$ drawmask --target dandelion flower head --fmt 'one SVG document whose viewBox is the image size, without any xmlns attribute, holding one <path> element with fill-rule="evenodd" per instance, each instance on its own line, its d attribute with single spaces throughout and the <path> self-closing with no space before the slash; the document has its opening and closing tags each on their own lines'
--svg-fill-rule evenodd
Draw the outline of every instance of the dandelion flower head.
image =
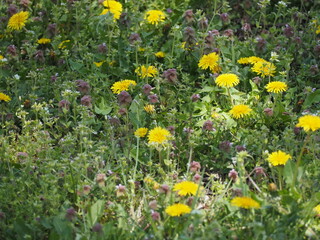
<svg viewBox="0 0 320 240">
<path fill-rule="evenodd" d="M 320 204 L 318 204 L 313 210 L 316 214 L 320 216 Z"/>
<path fill-rule="evenodd" d="M 165 57 L 165 53 L 161 51 L 160 51 L 156 53 L 155 52 L 155 56 L 158 58 L 164 58 Z"/>
<path fill-rule="evenodd" d="M 145 19 L 150 23 L 154 25 L 158 25 L 159 22 L 163 22 L 165 18 L 165 16 L 164 12 L 163 12 L 159 10 L 150 10 L 146 12 L 144 19 Z"/>
<path fill-rule="evenodd" d="M 258 202 L 253 199 L 249 197 L 235 197 L 235 198 L 231 200 L 231 205 L 236 206 L 242 208 L 249 209 L 253 208 L 258 209 L 260 208 L 260 204 Z"/>
<path fill-rule="evenodd" d="M 122 12 L 122 4 L 119 2 L 112 0 L 107 0 L 103 2 L 103 4 L 105 8 L 101 13 L 100 15 L 104 15 L 108 13 L 109 12 L 111 12 L 113 15 L 114 20 L 118 20 L 119 19 Z"/>
<path fill-rule="evenodd" d="M 218 86 L 223 87 L 230 88 L 235 86 L 239 83 L 239 79 L 237 75 L 229 73 L 225 73 L 227 74 L 222 74 L 217 77 L 215 81 Z"/>
<path fill-rule="evenodd" d="M 148 128 L 139 128 L 135 131 L 134 135 L 137 137 L 141 137 L 139 138 L 145 137 L 148 131 Z"/>
<path fill-rule="evenodd" d="M 170 216 L 179 216 L 190 213 L 191 212 L 191 208 L 188 206 L 184 204 L 178 203 L 167 207 L 165 210 L 166 213 Z"/>
<path fill-rule="evenodd" d="M 156 68 L 153 66 L 149 66 L 147 67 L 143 65 L 144 66 L 138 67 L 135 71 L 136 73 L 143 78 L 148 77 L 152 77 L 156 76 L 158 72 Z"/>
<path fill-rule="evenodd" d="M 40 44 L 47 44 L 51 42 L 51 39 L 46 38 L 42 38 L 38 40 L 37 43 Z"/>
<path fill-rule="evenodd" d="M 251 69 L 254 72 L 263 77 L 268 76 L 274 76 L 275 71 L 276 73 L 276 68 L 274 64 L 269 62 L 264 61 L 266 62 L 258 61 L 260 62 L 256 62 Z"/>
<path fill-rule="evenodd" d="M 65 45 L 71 41 L 69 40 L 65 40 L 61 42 L 58 46 L 59 49 L 64 49 L 68 46 Z"/>
<path fill-rule="evenodd" d="M 155 127 L 154 129 L 150 130 L 148 136 L 148 140 L 149 144 L 153 144 L 154 143 L 159 144 L 163 144 L 167 142 L 171 136 L 170 132 L 168 130 L 161 127 Z"/>
<path fill-rule="evenodd" d="M 267 61 L 259 57 L 253 56 L 250 57 L 240 58 L 238 61 L 239 64 L 254 64 L 258 62 L 267 62 Z"/>
<path fill-rule="evenodd" d="M 232 116 L 232 117 L 237 119 L 245 117 L 245 116 L 250 114 L 252 110 L 248 105 L 245 105 L 241 104 L 239 105 L 235 105 L 229 112 Z"/>
<path fill-rule="evenodd" d="M 147 113 L 151 114 L 155 112 L 155 108 L 154 105 L 149 104 L 145 106 L 144 105 L 144 109 Z"/>
<path fill-rule="evenodd" d="M 20 30 L 24 27 L 29 16 L 29 12 L 25 11 L 21 11 L 21 12 L 15 14 L 11 16 L 9 20 L 8 25 L 7 27 L 12 30 Z"/>
<path fill-rule="evenodd" d="M 288 154 L 279 150 L 275 152 L 270 153 L 267 159 L 271 164 L 273 166 L 281 165 L 285 165 L 288 160 L 291 159 L 291 155 Z"/>
<path fill-rule="evenodd" d="M 107 61 L 102 61 L 100 62 L 94 62 L 95 66 L 97 67 L 101 67 L 102 66 L 104 62 L 105 62 Z"/>
<path fill-rule="evenodd" d="M 267 92 L 278 93 L 280 93 L 286 91 L 288 88 L 287 84 L 283 82 L 279 81 L 273 81 L 266 85 Z"/>
<path fill-rule="evenodd" d="M 11 98 L 7 95 L 3 93 L 0 92 L 0 101 L 4 101 L 7 102 L 11 100 Z"/>
<path fill-rule="evenodd" d="M 131 85 L 134 86 L 138 85 L 137 84 L 134 80 L 126 80 L 128 79 L 120 81 L 114 83 L 111 88 L 112 92 L 118 94 L 122 92 L 123 91 L 128 91 Z"/>
<path fill-rule="evenodd" d="M 217 72 L 218 63 L 219 59 L 219 55 L 215 52 L 205 55 L 203 55 L 198 64 L 198 67 L 204 70 L 209 68 L 213 73 Z"/>
<path fill-rule="evenodd" d="M 195 196 L 197 194 L 199 186 L 195 183 L 190 181 L 183 181 L 174 185 L 173 191 L 177 191 L 178 195 L 182 196 L 191 195 Z"/>
<path fill-rule="evenodd" d="M 306 115 L 301 117 L 298 119 L 298 125 L 297 123 L 296 127 L 301 127 L 307 132 L 311 130 L 311 131 L 315 131 L 319 129 L 320 129 L 320 117 L 318 116 L 310 115 Z"/>
</svg>

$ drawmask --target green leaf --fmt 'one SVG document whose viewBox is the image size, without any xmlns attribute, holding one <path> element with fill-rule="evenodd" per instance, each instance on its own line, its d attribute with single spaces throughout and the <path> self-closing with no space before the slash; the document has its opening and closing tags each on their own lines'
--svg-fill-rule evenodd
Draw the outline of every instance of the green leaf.
<svg viewBox="0 0 320 240">
<path fill-rule="evenodd" d="M 306 108 L 312 105 L 312 104 L 320 102 L 320 89 L 317 90 L 306 97 L 305 101 L 304 102 L 303 107 Z"/>
<path fill-rule="evenodd" d="M 88 225 L 90 228 L 96 223 L 98 219 L 103 213 L 105 201 L 101 200 L 99 200 L 91 206 L 88 213 L 87 217 Z"/>
<path fill-rule="evenodd" d="M 295 167 L 294 163 L 290 160 L 288 160 L 284 167 L 284 177 L 287 184 L 289 184 L 293 183 L 293 182 Z"/>
<path fill-rule="evenodd" d="M 95 113 L 103 115 L 107 115 L 112 111 L 112 107 L 110 106 L 106 106 L 104 98 L 101 98 L 101 100 L 99 104 L 97 105 L 95 105 L 94 109 Z"/>
</svg>

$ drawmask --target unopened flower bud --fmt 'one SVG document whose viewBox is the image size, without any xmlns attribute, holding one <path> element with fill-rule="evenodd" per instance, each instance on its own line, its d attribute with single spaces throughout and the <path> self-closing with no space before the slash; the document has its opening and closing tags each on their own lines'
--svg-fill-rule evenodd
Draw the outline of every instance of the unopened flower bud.
<svg viewBox="0 0 320 240">
<path fill-rule="evenodd" d="M 158 208 L 157 201 L 155 200 L 151 200 L 153 201 L 149 202 L 149 207 L 154 210 L 156 210 Z"/>
<path fill-rule="evenodd" d="M 206 17 L 202 17 L 204 18 L 201 18 L 198 24 L 199 29 L 202 30 L 206 30 L 208 27 L 208 19 Z"/>
<path fill-rule="evenodd" d="M 208 120 L 204 122 L 202 129 L 208 131 L 215 131 L 215 129 L 213 127 L 213 122 L 209 120 Z"/>
<path fill-rule="evenodd" d="M 119 197 L 124 196 L 126 191 L 126 187 L 120 184 L 117 186 L 116 187 L 116 193 L 117 197 Z"/>
<path fill-rule="evenodd" d="M 103 44 L 98 45 L 97 49 L 99 53 L 106 53 L 107 51 L 107 47 L 106 43 L 101 43 Z"/>
<path fill-rule="evenodd" d="M 154 210 L 151 214 L 152 220 L 156 221 L 160 221 L 160 213 L 155 211 Z"/>
<path fill-rule="evenodd" d="M 236 170 L 234 169 L 233 169 L 229 172 L 228 177 L 234 181 L 236 181 L 238 177 L 238 174 Z"/>
<path fill-rule="evenodd" d="M 141 42 L 141 39 L 139 34 L 137 33 L 133 33 L 129 36 L 129 40 L 130 44 L 132 44 L 133 46 L 133 44 Z"/>
<path fill-rule="evenodd" d="M 118 93 L 118 101 L 120 105 L 128 105 L 132 100 L 132 98 L 130 94 L 126 91 L 122 91 L 119 95 Z"/>
<path fill-rule="evenodd" d="M 91 96 L 87 95 L 86 95 L 82 97 L 81 100 L 81 104 L 85 106 L 90 107 L 92 106 L 91 101 L 92 101 Z"/>
<path fill-rule="evenodd" d="M 233 30 L 232 29 L 228 29 L 224 31 L 223 35 L 228 37 L 232 37 L 234 34 Z"/>
<path fill-rule="evenodd" d="M 160 186 L 159 191 L 160 193 L 164 193 L 165 194 L 169 193 L 170 189 L 168 185 L 164 184 Z"/>
<path fill-rule="evenodd" d="M 151 94 L 153 95 L 149 95 L 148 98 L 150 103 L 158 103 L 159 102 L 157 94 Z"/>
<path fill-rule="evenodd" d="M 198 94 L 193 94 L 191 97 L 192 102 L 196 102 L 200 99 L 200 95 Z"/>
<path fill-rule="evenodd" d="M 147 84 L 145 84 L 142 88 L 143 92 L 145 95 L 149 95 L 152 89 L 153 89 L 151 85 Z"/>
<path fill-rule="evenodd" d="M 70 102 L 67 100 L 62 100 L 58 103 L 59 109 L 63 110 L 61 109 L 64 109 L 69 110 L 70 106 Z"/>
<path fill-rule="evenodd" d="M 92 228 L 92 230 L 93 232 L 102 233 L 102 225 L 100 223 L 96 223 Z"/>
<path fill-rule="evenodd" d="M 271 182 L 268 186 L 269 191 L 273 192 L 276 191 L 277 191 L 277 187 L 276 184 L 272 183 Z"/>
<path fill-rule="evenodd" d="M 246 147 L 243 145 L 237 145 L 235 148 L 237 152 L 246 151 Z"/>
<path fill-rule="evenodd" d="M 265 108 L 264 111 L 265 115 L 269 117 L 273 116 L 273 110 L 270 108 Z"/>
<path fill-rule="evenodd" d="M 190 164 L 190 171 L 192 172 L 196 172 L 200 171 L 201 167 L 200 163 L 196 161 L 192 161 Z"/>
<path fill-rule="evenodd" d="M 222 151 L 227 153 L 230 152 L 232 144 L 232 143 L 228 141 L 224 141 L 219 144 L 219 149 Z"/>
<path fill-rule="evenodd" d="M 169 70 L 164 71 L 163 76 L 168 82 L 172 83 L 176 83 L 177 79 L 178 75 L 177 77 L 177 73 L 176 69 L 167 69 Z"/>
<path fill-rule="evenodd" d="M 222 13 L 221 15 L 220 13 L 220 19 L 223 21 L 221 22 L 227 23 L 229 21 L 229 17 L 228 13 Z"/>
<path fill-rule="evenodd" d="M 77 89 L 80 93 L 85 94 L 89 93 L 90 89 L 90 87 L 89 83 L 81 79 L 75 81 L 77 88 Z"/>
<path fill-rule="evenodd" d="M 70 208 L 66 210 L 66 214 L 65 216 L 67 220 L 72 221 L 76 216 L 76 212 L 74 208 Z"/>
<path fill-rule="evenodd" d="M 194 175 L 193 180 L 194 182 L 199 183 L 201 179 L 201 177 L 198 173 Z"/>
<path fill-rule="evenodd" d="M 104 187 L 105 185 L 105 183 L 106 175 L 102 173 L 96 175 L 96 180 L 97 184 L 101 187 Z"/>
<path fill-rule="evenodd" d="M 288 38 L 292 37 L 294 34 L 293 28 L 288 24 L 286 24 L 284 29 L 283 30 L 284 35 Z"/>
<path fill-rule="evenodd" d="M 83 188 L 83 193 L 84 195 L 88 195 L 89 194 L 91 190 L 91 186 L 87 185 L 84 185 Z"/>
<path fill-rule="evenodd" d="M 190 24 L 195 21 L 194 20 L 193 10 L 191 9 L 187 10 L 186 10 L 184 14 L 184 21 L 188 24 Z"/>
</svg>

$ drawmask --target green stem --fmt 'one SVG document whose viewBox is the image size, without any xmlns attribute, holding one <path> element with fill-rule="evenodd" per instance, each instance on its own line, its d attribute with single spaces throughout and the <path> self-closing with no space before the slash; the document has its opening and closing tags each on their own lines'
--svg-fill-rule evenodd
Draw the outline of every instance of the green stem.
<svg viewBox="0 0 320 240">
<path fill-rule="evenodd" d="M 136 157 L 135 161 L 136 159 L 135 165 L 133 178 L 133 182 L 135 182 L 136 178 L 136 173 L 138 164 L 139 152 L 139 147 L 140 137 L 138 137 L 137 140 L 137 146 Z"/>
<path fill-rule="evenodd" d="M 295 174 L 294 172 L 293 185 L 294 185 L 297 179 L 298 175 L 299 167 L 301 163 L 302 156 L 305 148 L 310 139 L 310 134 L 309 132 L 305 140 L 302 148 L 299 155 L 297 160 Z"/>
</svg>

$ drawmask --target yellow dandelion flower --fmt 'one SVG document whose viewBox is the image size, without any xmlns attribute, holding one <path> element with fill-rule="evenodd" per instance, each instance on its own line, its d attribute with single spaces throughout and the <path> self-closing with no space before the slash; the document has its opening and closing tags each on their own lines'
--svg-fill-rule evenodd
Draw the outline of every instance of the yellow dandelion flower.
<svg viewBox="0 0 320 240">
<path fill-rule="evenodd" d="M 320 216 L 320 204 L 316 206 L 313 210 L 316 214 Z"/>
<path fill-rule="evenodd" d="M 102 61 L 100 62 L 94 62 L 95 66 L 97 67 L 101 67 L 102 66 L 104 62 L 105 62 L 107 61 Z"/>
<path fill-rule="evenodd" d="M 38 40 L 37 43 L 40 44 L 47 44 L 51 42 L 51 39 L 46 38 L 42 38 Z"/>
<path fill-rule="evenodd" d="M 29 16 L 29 12 L 25 11 L 21 11 L 21 12 L 15 14 L 10 17 L 7 27 L 12 30 L 20 30 L 24 27 Z"/>
<path fill-rule="evenodd" d="M 154 77 L 156 76 L 158 72 L 156 68 L 153 66 L 149 66 L 147 67 L 143 65 L 144 66 L 138 67 L 135 71 L 136 73 L 143 78 L 148 77 Z"/>
<path fill-rule="evenodd" d="M 155 109 L 154 105 L 152 105 L 148 104 L 150 105 L 145 105 L 144 108 L 145 111 L 150 114 L 155 113 Z"/>
<path fill-rule="evenodd" d="M 211 71 L 215 73 L 217 69 L 219 59 L 219 55 L 216 55 L 218 54 L 214 52 L 206 55 L 203 55 L 198 64 L 198 67 L 204 70 L 209 68 Z"/>
<path fill-rule="evenodd" d="M 0 55 L 0 66 L 5 64 L 7 61 L 6 57 L 5 59 L 4 56 Z"/>
<path fill-rule="evenodd" d="M 276 68 L 274 64 L 269 62 L 265 62 L 259 61 L 260 62 L 256 62 L 251 69 L 252 71 L 258 73 L 256 74 L 263 76 L 261 77 L 270 76 L 274 76 L 274 75 Z"/>
<path fill-rule="evenodd" d="M 165 210 L 166 213 L 170 216 L 179 216 L 190 213 L 191 212 L 191 208 L 188 206 L 184 204 L 178 203 L 167 207 Z"/>
<path fill-rule="evenodd" d="M 315 131 L 319 129 L 320 129 L 320 117 L 318 116 L 310 115 L 306 115 L 301 117 L 297 120 L 299 121 L 296 127 L 301 127 L 307 132 L 311 130 L 311 131 Z"/>
<path fill-rule="evenodd" d="M 126 80 L 128 79 L 120 81 L 114 83 L 111 88 L 112 92 L 118 94 L 122 92 L 123 91 L 128 91 L 131 85 L 134 86 L 138 85 L 137 84 L 134 80 Z"/>
<path fill-rule="evenodd" d="M 318 25 L 316 30 L 316 34 L 320 34 L 320 25 Z"/>
<path fill-rule="evenodd" d="M 58 46 L 59 49 L 64 49 L 68 46 L 66 44 L 70 42 L 70 40 L 65 40 L 61 42 Z"/>
<path fill-rule="evenodd" d="M 199 187 L 199 185 L 193 182 L 189 181 L 183 181 L 174 185 L 173 191 L 177 191 L 178 195 L 182 196 L 191 195 L 195 196 L 197 194 Z"/>
<path fill-rule="evenodd" d="M 11 98 L 7 95 L 3 93 L 0 92 L 0 101 L 4 101 L 7 102 L 11 100 Z"/>
<path fill-rule="evenodd" d="M 253 56 L 250 57 L 240 58 L 237 62 L 240 64 L 254 64 L 258 62 L 265 62 L 267 61 L 259 57 Z"/>
<path fill-rule="evenodd" d="M 148 128 L 138 128 L 135 132 L 134 134 L 135 136 L 140 138 L 145 137 L 148 131 Z"/>
<path fill-rule="evenodd" d="M 139 52 L 143 52 L 147 49 L 140 47 L 139 47 L 138 50 Z"/>
<path fill-rule="evenodd" d="M 165 57 L 165 53 L 161 51 L 160 51 L 156 53 L 155 52 L 155 56 L 158 58 L 164 58 Z"/>
<path fill-rule="evenodd" d="M 269 155 L 267 159 L 271 164 L 273 166 L 281 165 L 285 165 L 288 160 L 291 159 L 291 155 L 288 154 L 279 150 L 270 154 Z"/>
<path fill-rule="evenodd" d="M 222 74 L 218 76 L 215 80 L 215 81 L 218 86 L 223 87 L 230 88 L 235 86 L 239 83 L 239 79 L 237 75 L 229 73 L 225 74 Z"/>
<path fill-rule="evenodd" d="M 241 104 L 239 105 L 235 105 L 229 112 L 232 116 L 232 117 L 237 119 L 245 117 L 245 116 L 250 114 L 252 110 L 248 105 L 245 105 Z"/>
<path fill-rule="evenodd" d="M 114 20 L 118 20 L 119 19 L 123 9 L 122 6 L 123 5 L 119 2 L 111 0 L 107 0 L 103 2 L 103 4 L 105 8 L 101 13 L 100 15 L 104 15 L 108 13 L 109 12 L 111 12 L 113 15 Z"/>
<path fill-rule="evenodd" d="M 259 203 L 253 199 L 249 197 L 235 197 L 235 198 L 231 200 L 231 205 L 236 206 L 242 208 L 249 209 L 253 208 L 258 209 L 260 208 L 260 203 Z"/>
<path fill-rule="evenodd" d="M 278 81 L 275 81 L 271 82 L 264 87 L 267 89 L 267 92 L 278 93 L 280 93 L 286 91 L 288 88 L 287 84 L 283 82 Z"/>
<path fill-rule="evenodd" d="M 163 22 L 165 18 L 165 16 L 164 12 L 157 10 L 150 10 L 146 12 L 144 19 L 145 19 L 150 23 L 154 25 L 158 25 L 159 22 Z"/>
<path fill-rule="evenodd" d="M 155 127 L 154 129 L 150 130 L 148 136 L 149 144 L 158 143 L 158 144 L 162 144 L 167 142 L 171 136 L 170 132 L 166 129 L 159 127 Z"/>
<path fill-rule="evenodd" d="M 215 119 L 216 119 L 220 118 L 220 114 L 214 111 L 214 112 L 211 113 L 211 117 Z"/>
</svg>

